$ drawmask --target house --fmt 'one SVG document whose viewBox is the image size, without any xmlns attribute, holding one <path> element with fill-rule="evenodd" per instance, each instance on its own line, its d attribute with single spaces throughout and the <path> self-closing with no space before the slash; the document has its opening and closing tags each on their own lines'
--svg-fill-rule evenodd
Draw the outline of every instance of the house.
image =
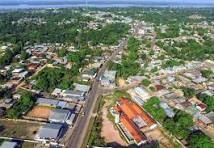
<svg viewBox="0 0 214 148">
<path fill-rule="evenodd" d="M 62 96 L 66 98 L 73 98 L 74 100 L 74 98 L 78 100 L 84 100 L 85 99 L 84 94 L 85 96 L 85 92 L 76 90 L 65 90 L 62 92 Z"/>
<path fill-rule="evenodd" d="M 102 86 L 106 86 L 107 87 L 108 86 L 115 87 L 115 81 L 116 75 L 116 71 L 110 71 L 106 70 L 104 74 L 100 79 L 101 83 Z"/>
<path fill-rule="evenodd" d="M 87 69 L 83 71 L 81 76 L 84 82 L 85 81 L 91 80 L 95 78 L 97 74 L 97 69 L 93 68 L 94 69 Z"/>
<path fill-rule="evenodd" d="M 144 77 L 142 76 L 131 76 L 129 77 L 128 77 L 127 81 L 129 84 L 132 83 L 138 83 L 142 81 Z"/>
<path fill-rule="evenodd" d="M 0 148 L 17 148 L 18 146 L 17 142 L 8 141 L 4 141 L 0 146 Z"/>
<path fill-rule="evenodd" d="M 59 101 L 57 100 L 50 99 L 44 98 L 38 98 L 36 103 L 39 105 L 44 106 L 51 106 L 56 107 Z"/>
<path fill-rule="evenodd" d="M 169 107 L 167 103 L 163 102 L 161 102 L 160 105 L 160 107 L 164 109 L 164 111 L 168 117 L 173 118 L 175 115 L 175 113 L 171 107 Z"/>
<path fill-rule="evenodd" d="M 62 109 L 56 109 L 52 110 L 52 111 L 49 117 L 49 121 L 55 123 L 65 123 L 69 118 L 71 114 L 72 113 L 68 110 Z"/>
<path fill-rule="evenodd" d="M 148 100 L 150 97 L 149 93 L 143 88 L 141 87 L 137 87 L 135 88 L 134 89 L 135 93 L 144 101 Z"/>
<path fill-rule="evenodd" d="M 214 112 L 212 111 L 204 115 L 206 116 L 206 117 L 210 119 L 211 123 L 214 123 Z"/>
<path fill-rule="evenodd" d="M 202 112 L 206 110 L 207 106 L 207 105 L 203 103 L 198 103 L 200 104 L 196 104 L 196 108 L 200 111 Z"/>
<path fill-rule="evenodd" d="M 198 112 L 198 113 L 195 114 L 194 117 L 198 122 L 198 123 L 204 125 L 202 126 L 206 126 L 212 123 L 212 119 L 211 121 L 207 116 L 202 114 Z"/>
<path fill-rule="evenodd" d="M 75 86 L 74 90 L 78 91 L 85 92 L 85 94 L 89 92 L 90 88 L 90 86 L 81 84 L 74 83 L 74 88 Z"/>
<path fill-rule="evenodd" d="M 58 88 L 55 88 L 53 92 L 51 94 L 52 96 L 56 96 L 57 97 L 61 96 L 62 90 Z"/>
<path fill-rule="evenodd" d="M 46 124 L 41 128 L 40 129 L 35 137 L 35 140 L 41 141 L 41 142 L 45 143 L 49 141 L 55 142 L 59 142 L 57 141 L 62 137 L 63 133 L 63 128 L 62 124 L 56 124 L 48 123 Z"/>
</svg>

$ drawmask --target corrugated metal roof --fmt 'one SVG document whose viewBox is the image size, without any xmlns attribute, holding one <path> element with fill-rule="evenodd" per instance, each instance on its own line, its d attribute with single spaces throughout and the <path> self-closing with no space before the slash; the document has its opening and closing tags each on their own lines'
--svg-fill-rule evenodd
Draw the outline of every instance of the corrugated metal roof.
<svg viewBox="0 0 214 148">
<path fill-rule="evenodd" d="M 60 131 L 62 130 L 62 124 L 50 124 L 48 123 L 44 125 L 39 131 L 38 136 L 42 139 L 53 139 L 57 140 L 58 139 L 60 135 Z"/>
<path fill-rule="evenodd" d="M 64 123 L 70 116 L 71 112 L 69 110 L 59 109 L 54 109 L 51 113 L 49 119 L 51 121 L 55 122 L 59 122 Z"/>
</svg>

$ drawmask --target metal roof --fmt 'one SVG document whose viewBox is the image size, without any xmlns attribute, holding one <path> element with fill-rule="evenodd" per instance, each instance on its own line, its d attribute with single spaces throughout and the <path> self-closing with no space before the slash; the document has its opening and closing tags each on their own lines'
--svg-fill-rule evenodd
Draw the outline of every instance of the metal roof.
<svg viewBox="0 0 214 148">
<path fill-rule="evenodd" d="M 50 99 L 44 98 L 38 98 L 37 101 L 38 104 L 43 105 L 56 106 L 57 106 L 57 105 L 59 101 L 57 100 Z"/>
<path fill-rule="evenodd" d="M 69 110 L 59 109 L 54 109 L 51 113 L 49 119 L 51 121 L 55 122 L 59 122 L 64 123 L 70 116 L 71 112 Z"/>
<path fill-rule="evenodd" d="M 53 139 L 57 140 L 60 136 L 60 133 L 62 129 L 62 124 L 52 124 L 48 123 L 44 125 L 39 131 L 38 136 L 42 139 Z"/>
<path fill-rule="evenodd" d="M 16 142 L 4 141 L 0 147 L 1 148 L 14 148 L 18 145 L 17 144 Z"/>
</svg>

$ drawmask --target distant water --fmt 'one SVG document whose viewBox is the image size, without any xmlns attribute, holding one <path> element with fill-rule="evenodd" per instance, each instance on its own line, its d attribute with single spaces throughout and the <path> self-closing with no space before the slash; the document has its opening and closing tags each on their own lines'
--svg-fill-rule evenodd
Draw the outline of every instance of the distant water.
<svg viewBox="0 0 214 148">
<path fill-rule="evenodd" d="M 122 7 L 126 8 L 127 7 L 178 7 L 185 8 L 192 7 L 197 8 L 210 7 L 214 7 L 214 5 L 210 4 L 212 5 L 203 4 L 205 5 L 193 4 L 166 4 L 168 3 L 160 4 L 140 4 L 120 3 L 122 4 L 115 3 L 117 4 L 113 3 L 104 4 L 98 3 L 87 4 L 88 7 L 104 8 L 108 8 L 118 7 L 122 8 Z M 46 4 L 35 4 L 37 5 L 31 4 L 8 4 L 10 5 L 4 4 L 0 4 L 0 10 L 13 9 L 40 9 L 57 8 L 69 8 L 82 7 L 86 7 L 86 4 L 82 3 L 83 4 L 56 4 L 52 5 Z"/>
</svg>

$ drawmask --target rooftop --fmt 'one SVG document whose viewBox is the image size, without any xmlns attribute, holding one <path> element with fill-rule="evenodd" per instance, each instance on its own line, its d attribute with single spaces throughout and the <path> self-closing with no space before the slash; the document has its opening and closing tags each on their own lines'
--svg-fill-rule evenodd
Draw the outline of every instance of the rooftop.
<svg viewBox="0 0 214 148">
<path fill-rule="evenodd" d="M 70 111 L 69 110 L 59 109 L 54 109 L 51 113 L 49 119 L 51 121 L 55 122 L 59 122 L 64 123 L 70 116 Z"/>
<path fill-rule="evenodd" d="M 60 138 L 60 134 L 62 129 L 62 125 L 60 124 L 52 124 L 48 123 L 46 124 L 40 129 L 38 134 L 39 138 L 44 139 L 51 139 L 58 140 L 56 139 Z"/>
</svg>

